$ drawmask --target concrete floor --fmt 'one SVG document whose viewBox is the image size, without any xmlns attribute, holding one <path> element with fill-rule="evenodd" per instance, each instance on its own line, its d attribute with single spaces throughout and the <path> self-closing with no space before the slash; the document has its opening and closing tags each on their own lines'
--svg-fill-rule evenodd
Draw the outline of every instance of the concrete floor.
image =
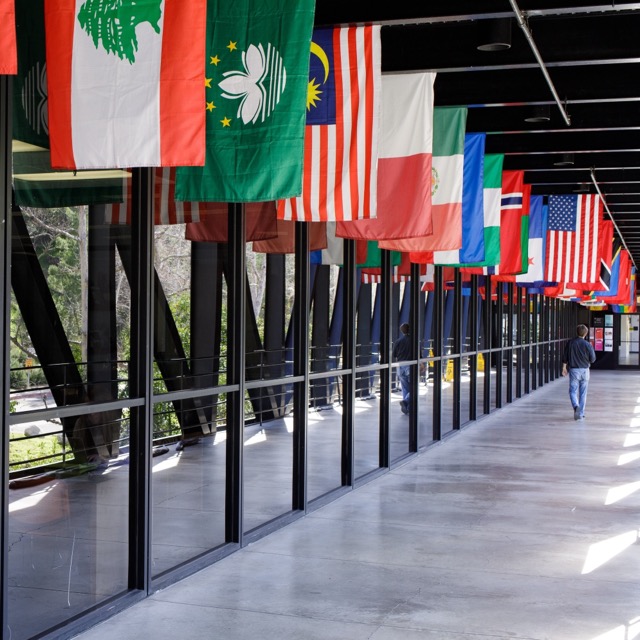
<svg viewBox="0 0 640 640">
<path fill-rule="evenodd" d="M 561 379 L 477 422 L 400 467 L 190 577 L 154 595 L 77 637 L 81 640 L 177 639 L 264 640 L 481 640 L 632 640 L 640 637 L 640 372 L 594 371 L 592 377 L 585 422 L 575 422 L 568 397 L 568 380 Z"/>
</svg>

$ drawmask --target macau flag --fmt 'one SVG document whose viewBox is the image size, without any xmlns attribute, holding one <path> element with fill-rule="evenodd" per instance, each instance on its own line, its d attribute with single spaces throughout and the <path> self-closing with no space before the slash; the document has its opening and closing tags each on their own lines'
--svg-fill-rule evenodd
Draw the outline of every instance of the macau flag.
<svg viewBox="0 0 640 640">
<path fill-rule="evenodd" d="M 205 78 L 206 140 L 206 159 L 204 167 L 178 167 L 175 199 L 188 201 L 251 202 L 267 201 L 296 196 L 301 194 L 305 120 L 311 39 L 315 4 L 313 0 L 274 0 L 268 3 L 257 0 L 236 0 L 232 1 L 209 0 L 207 7 L 207 34 Z"/>
</svg>

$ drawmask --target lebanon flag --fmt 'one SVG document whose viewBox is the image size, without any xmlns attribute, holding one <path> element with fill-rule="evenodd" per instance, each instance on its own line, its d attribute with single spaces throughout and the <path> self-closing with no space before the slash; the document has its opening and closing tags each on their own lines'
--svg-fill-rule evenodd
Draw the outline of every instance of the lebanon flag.
<svg viewBox="0 0 640 640">
<path fill-rule="evenodd" d="M 170 0 L 138 6 L 134 19 L 126 4 L 112 10 L 103 2 L 92 12 L 86 0 L 45 0 L 46 55 L 49 93 L 48 98 L 51 162 L 52 168 L 87 169 L 156 166 L 203 165 L 205 156 L 205 114 L 204 103 L 206 0 Z"/>
<path fill-rule="evenodd" d="M 433 132 L 433 110 L 435 73 L 386 75 L 382 77 L 382 121 L 377 180 L 377 218 L 337 222 L 336 235 L 345 238 L 376 240 L 423 236 L 432 234 L 431 189 Z"/>
<path fill-rule="evenodd" d="M 14 0 L 0 0 L 0 74 L 13 75 L 17 74 L 17 51 L 16 30 L 15 9 Z"/>
</svg>

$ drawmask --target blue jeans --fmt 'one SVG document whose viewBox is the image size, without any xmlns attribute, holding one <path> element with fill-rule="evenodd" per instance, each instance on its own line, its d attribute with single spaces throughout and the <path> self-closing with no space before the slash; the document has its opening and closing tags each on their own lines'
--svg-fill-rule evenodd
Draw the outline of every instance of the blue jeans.
<svg viewBox="0 0 640 640">
<path fill-rule="evenodd" d="M 398 377 L 402 391 L 403 401 L 407 403 L 407 408 L 409 404 L 410 392 L 410 366 L 398 366 Z"/>
<path fill-rule="evenodd" d="M 578 406 L 580 418 L 584 416 L 588 387 L 590 376 L 590 372 L 589 368 L 571 368 L 569 371 L 569 394 L 572 405 L 574 409 Z"/>
</svg>

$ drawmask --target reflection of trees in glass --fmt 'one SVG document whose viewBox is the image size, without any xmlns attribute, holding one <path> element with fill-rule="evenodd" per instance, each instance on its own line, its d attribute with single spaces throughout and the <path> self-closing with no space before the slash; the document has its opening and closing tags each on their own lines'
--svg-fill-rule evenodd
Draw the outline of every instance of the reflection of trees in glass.
<svg viewBox="0 0 640 640">
<path fill-rule="evenodd" d="M 23 216 L 58 313 L 77 362 L 86 362 L 88 267 L 87 257 L 88 241 L 88 207 L 63 207 L 50 209 L 21 208 Z M 191 243 L 185 239 L 184 225 L 165 225 L 154 227 L 154 265 L 168 301 L 186 353 L 190 356 Z M 118 361 L 128 361 L 130 353 L 130 287 L 119 256 L 116 250 L 116 277 L 115 288 Z M 12 296 L 11 325 L 11 351 L 12 387 L 25 387 L 25 373 L 15 370 L 23 368 L 27 358 L 38 359 L 14 298 Z M 247 274 L 251 295 L 251 299 L 261 336 L 263 332 L 266 288 L 266 255 L 253 252 L 249 244 L 246 253 Z M 285 260 L 285 317 L 290 318 L 294 295 L 294 255 L 286 255 Z M 226 353 L 226 309 L 221 312 L 222 326 L 222 358 Z M 45 383 L 40 373 L 34 370 L 30 381 L 32 385 Z M 223 305 L 227 299 L 226 282 L 223 281 Z M 118 376 L 126 380 L 126 364 Z"/>
<path fill-rule="evenodd" d="M 86 352 L 86 315 L 83 311 L 87 306 L 81 302 L 86 296 L 86 224 L 87 208 L 64 208 L 40 209 L 22 208 L 22 214 L 57 310 L 63 325 L 76 360 L 81 360 Z M 14 297 L 11 298 L 11 369 L 23 367 L 27 358 L 37 358 L 29 335 L 23 322 Z M 13 371 L 11 386 L 24 386 L 26 373 Z M 31 374 L 30 384 L 37 385 L 45 383 L 40 371 L 34 370 Z"/>
</svg>

